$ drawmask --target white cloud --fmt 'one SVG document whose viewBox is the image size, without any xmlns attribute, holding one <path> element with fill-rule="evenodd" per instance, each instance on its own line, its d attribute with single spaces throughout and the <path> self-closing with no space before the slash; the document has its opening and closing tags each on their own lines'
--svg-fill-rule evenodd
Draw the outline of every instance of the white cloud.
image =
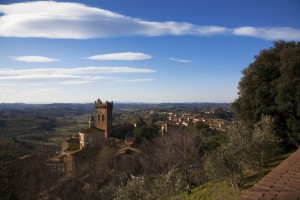
<svg viewBox="0 0 300 200">
<path fill-rule="evenodd" d="M 143 53 L 133 52 L 124 52 L 120 53 L 116 53 L 106 54 L 96 55 L 88 57 L 86 58 L 93 60 L 143 60 L 152 58 L 152 56 Z"/>
<path fill-rule="evenodd" d="M 118 82 L 143 82 L 154 81 L 154 79 L 148 78 L 146 79 L 133 79 L 121 80 L 116 81 Z"/>
<path fill-rule="evenodd" d="M 31 37 L 54 38 L 81 39 L 121 36 L 130 36 L 135 35 L 150 36 L 173 35 L 206 35 L 223 34 L 229 31 L 227 28 L 218 26 L 199 26 L 184 22 L 154 22 L 133 18 L 108 11 L 103 9 L 87 6 L 83 4 L 75 3 L 48 1 L 34 1 L 36 2 L 17 3 L 6 5 L 0 5 L 0 13 L 3 13 L 0 19 L 0 36 L 5 37 Z"/>
<path fill-rule="evenodd" d="M 0 20 L 0 36 L 7 37 L 26 37 L 56 38 L 79 39 L 98 38 L 120 36 L 130 36 L 135 35 L 150 36 L 173 35 L 207 35 L 222 34 L 228 31 L 226 27 L 212 26 L 199 26 L 184 22 L 153 22 L 129 17 L 103 9 L 87 6 L 83 4 L 75 3 L 48 1 L 34 1 L 36 2 L 17 3 L 6 5 L 0 5 L 0 13 L 4 13 Z"/>
<path fill-rule="evenodd" d="M 192 61 L 191 60 L 181 59 L 174 58 L 170 58 L 171 61 L 174 61 L 182 63 L 191 63 Z"/>
<path fill-rule="evenodd" d="M 255 37 L 268 40 L 299 40 L 300 38 L 300 30 L 298 29 L 287 27 L 258 27 L 244 26 L 246 27 L 241 27 L 233 29 L 233 34 L 239 36 L 244 36 Z"/>
<path fill-rule="evenodd" d="M 56 62 L 60 60 L 58 59 L 48 57 L 38 56 L 20 56 L 18 57 L 14 57 L 13 56 L 14 60 L 24 62 L 37 62 L 41 63 L 48 62 Z"/>
<path fill-rule="evenodd" d="M 25 38 L 29 37 L 48 38 L 80 39 L 99 38 L 122 36 L 140 36 L 187 35 L 203 36 L 218 35 L 231 35 L 255 37 L 268 40 L 276 40 L 280 39 L 293 40 L 300 40 L 300 30 L 288 27 L 242 27 L 232 28 L 210 25 L 212 26 L 201 26 L 185 22 L 173 22 L 175 21 L 162 22 L 148 21 L 123 15 L 106 10 L 94 7 L 90 7 L 83 4 L 70 2 L 42 1 L 32 1 L 34 2 L 15 3 L 6 5 L 0 4 L 0 37 L 20 37 Z"/>
</svg>

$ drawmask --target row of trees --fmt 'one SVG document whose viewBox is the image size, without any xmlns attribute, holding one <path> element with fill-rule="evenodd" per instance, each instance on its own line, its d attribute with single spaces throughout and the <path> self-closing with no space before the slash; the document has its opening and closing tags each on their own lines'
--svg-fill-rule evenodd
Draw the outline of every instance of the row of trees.
<svg viewBox="0 0 300 200">
<path fill-rule="evenodd" d="M 209 156 L 209 160 L 208 165 L 211 170 L 210 174 L 216 179 L 221 180 L 227 180 L 236 189 L 240 188 L 242 182 L 245 177 L 244 170 L 254 170 L 263 171 L 266 163 L 268 161 L 278 154 L 281 150 L 280 146 L 281 140 L 276 134 L 276 128 L 273 117 L 268 116 L 262 116 L 261 121 L 255 124 L 253 128 L 250 127 L 243 123 L 239 122 L 232 125 L 228 131 L 228 140 Z"/>
</svg>

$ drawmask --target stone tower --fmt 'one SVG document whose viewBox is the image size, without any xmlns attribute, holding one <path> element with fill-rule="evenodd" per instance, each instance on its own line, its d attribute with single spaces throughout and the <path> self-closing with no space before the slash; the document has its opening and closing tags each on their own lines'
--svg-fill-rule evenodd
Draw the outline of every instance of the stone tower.
<svg viewBox="0 0 300 200">
<path fill-rule="evenodd" d="M 112 114 L 113 102 L 108 102 L 107 100 L 104 104 L 99 98 L 96 102 L 95 100 L 95 127 L 103 130 L 105 133 L 104 137 L 106 138 L 109 137 L 112 132 Z"/>
</svg>

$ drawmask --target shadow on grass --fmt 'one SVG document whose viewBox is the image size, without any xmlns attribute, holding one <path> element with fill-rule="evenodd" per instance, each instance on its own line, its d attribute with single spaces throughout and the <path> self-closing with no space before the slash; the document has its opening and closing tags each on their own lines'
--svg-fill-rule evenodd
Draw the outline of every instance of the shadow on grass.
<svg viewBox="0 0 300 200">
<path fill-rule="evenodd" d="M 286 153 L 288 154 L 282 154 L 273 158 L 273 159 L 268 160 L 265 164 L 264 167 L 257 171 L 258 172 L 250 176 L 245 177 L 242 181 L 240 189 L 245 190 L 246 190 L 252 187 L 260 180 L 265 176 L 277 166 L 281 163 L 287 158 L 289 157 L 291 153 Z"/>
<path fill-rule="evenodd" d="M 271 170 L 266 169 L 268 170 L 266 170 L 262 171 L 250 176 L 246 177 L 242 180 L 242 183 L 240 189 L 245 190 L 246 190 L 252 187 L 261 179 L 271 171 Z"/>
<path fill-rule="evenodd" d="M 271 159 L 265 163 L 265 168 L 271 169 L 276 167 L 277 166 L 283 161 L 291 155 L 293 153 L 286 153 L 288 154 L 283 154 L 276 157 L 272 159 Z"/>
</svg>

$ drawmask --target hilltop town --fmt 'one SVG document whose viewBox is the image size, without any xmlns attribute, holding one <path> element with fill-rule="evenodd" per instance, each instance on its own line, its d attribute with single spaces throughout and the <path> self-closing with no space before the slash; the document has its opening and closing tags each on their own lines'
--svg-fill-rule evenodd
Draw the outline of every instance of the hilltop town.
<svg viewBox="0 0 300 200">
<path fill-rule="evenodd" d="M 34 135 L 34 131 L 13 136 L 14 141 L 23 149 L 40 148 L 37 152 L 28 151 L 29 154 L 11 154 L 5 157 L 2 153 L 2 175 L 10 174 L 10 169 L 18 170 L 18 166 L 26 165 L 31 173 L 27 174 L 31 177 L 37 173 L 42 173 L 42 183 L 39 187 L 33 186 L 35 190 L 35 196 L 39 199 L 50 199 L 73 195 L 65 191 L 76 186 L 76 190 L 83 191 L 81 196 L 102 185 L 105 179 L 124 173 L 136 175 L 141 172 L 143 165 L 141 158 L 145 156 L 148 140 L 158 135 L 167 135 L 180 127 L 194 129 L 212 130 L 211 135 L 215 135 L 214 131 L 225 132 L 233 119 L 233 115 L 227 106 L 222 104 L 182 104 L 150 105 L 144 104 L 124 106 L 98 99 L 92 105 L 92 113 L 90 105 L 70 105 L 73 109 L 61 109 L 64 105 L 50 105 L 51 110 L 56 109 L 55 114 L 41 104 L 39 108 L 33 105 L 19 104 L 12 110 L 6 105 L 2 104 L 2 117 L 18 110 L 28 116 L 27 118 L 34 117 L 33 122 L 40 123 L 41 119 L 45 125 Z M 12 124 L 3 118 L 0 120 L 8 135 Z M 60 141 L 55 140 L 59 148 L 52 145 L 39 145 L 49 143 L 60 134 Z M 13 187 L 14 182 L 7 184 L 6 189 Z M 43 117 L 39 111 L 43 110 L 48 115 Z M 23 123 L 17 118 L 13 118 L 18 124 Z M 30 163 L 38 161 L 39 165 L 34 166 Z M 68 129 L 55 128 L 63 125 Z M 23 170 L 19 169 L 19 173 L 23 174 Z M 78 198 L 78 193 L 73 193 Z M 6 143 L 9 148 L 10 143 Z M 84 114 L 88 112 L 92 114 Z"/>
</svg>

